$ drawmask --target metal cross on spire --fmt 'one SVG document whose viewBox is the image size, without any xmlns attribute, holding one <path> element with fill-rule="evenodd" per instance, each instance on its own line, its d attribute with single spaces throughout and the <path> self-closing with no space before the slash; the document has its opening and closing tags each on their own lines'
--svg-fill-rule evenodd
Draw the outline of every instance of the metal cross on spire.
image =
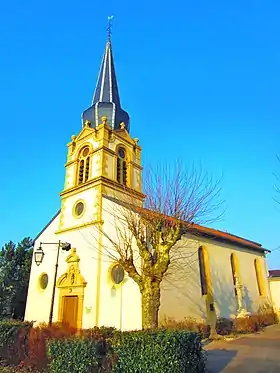
<svg viewBox="0 0 280 373">
<path fill-rule="evenodd" d="M 107 30 L 108 34 L 108 38 L 110 41 L 112 30 L 112 22 L 113 16 L 109 16 L 108 19 L 108 26 Z"/>
</svg>

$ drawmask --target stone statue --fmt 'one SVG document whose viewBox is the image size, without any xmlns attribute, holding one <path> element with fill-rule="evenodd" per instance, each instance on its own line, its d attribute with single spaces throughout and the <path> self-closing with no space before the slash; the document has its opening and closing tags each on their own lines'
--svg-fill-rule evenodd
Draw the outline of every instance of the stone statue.
<svg viewBox="0 0 280 373">
<path fill-rule="evenodd" d="M 71 285 L 73 285 L 75 281 L 75 269 L 73 265 L 72 264 L 69 271 L 70 277 L 70 281 Z"/>
<path fill-rule="evenodd" d="M 249 312 L 247 312 L 245 307 L 244 306 L 244 288 L 240 281 L 240 280 L 237 274 L 235 272 L 234 276 L 235 280 L 235 285 L 237 297 L 237 303 L 238 307 L 237 312 L 237 317 L 245 317 L 249 315 Z"/>
</svg>

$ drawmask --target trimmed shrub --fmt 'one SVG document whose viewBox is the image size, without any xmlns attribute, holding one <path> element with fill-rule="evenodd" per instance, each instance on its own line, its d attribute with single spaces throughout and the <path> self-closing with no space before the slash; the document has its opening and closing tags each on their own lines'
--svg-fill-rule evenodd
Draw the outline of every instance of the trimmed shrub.
<svg viewBox="0 0 280 373">
<path fill-rule="evenodd" d="M 32 322 L 25 322 L 9 320 L 0 321 L 0 358 L 8 363 L 12 365 L 16 365 L 27 356 L 27 340 L 29 332 L 32 327 Z"/>
<path fill-rule="evenodd" d="M 234 331 L 241 334 L 252 333 L 259 331 L 261 328 L 258 322 L 258 317 L 255 315 L 250 315 L 252 316 L 242 318 L 238 318 L 234 319 Z"/>
<path fill-rule="evenodd" d="M 221 317 L 217 319 L 216 328 L 217 333 L 220 335 L 228 335 L 234 332 L 234 324 L 233 320 L 228 318 L 222 317 Z"/>
<path fill-rule="evenodd" d="M 114 332 L 112 341 L 113 350 L 106 336 L 111 336 L 113 330 L 109 328 L 98 330 L 98 328 L 94 328 L 94 333 L 87 337 L 74 337 L 69 339 L 55 340 L 48 341 L 48 354 L 50 361 L 50 373 L 78 373 L 82 372 L 87 373 L 112 372 L 117 373 L 165 373 L 204 372 L 205 360 L 201 342 L 201 338 L 197 333 L 182 331 L 169 331 L 165 330 L 149 331 L 125 332 Z"/>
<path fill-rule="evenodd" d="M 161 322 L 160 323 L 161 327 L 168 330 L 182 330 L 195 332 L 199 333 L 202 337 L 203 338 L 208 338 L 210 333 L 210 327 L 203 322 L 199 322 L 197 319 L 189 317 L 178 321 L 173 318 L 165 316 Z"/>
<path fill-rule="evenodd" d="M 48 354 L 50 361 L 50 373 L 90 373 L 107 372 L 111 372 L 111 365 L 106 357 L 110 355 L 110 347 L 104 339 L 98 340 L 90 338 L 78 337 L 74 337 L 70 339 L 52 340 L 48 341 Z"/>
<path fill-rule="evenodd" d="M 267 302 L 260 306 L 257 313 L 244 318 L 238 318 L 234 320 L 234 331 L 237 333 L 252 333 L 257 332 L 261 330 L 268 325 L 272 325 L 277 323 L 277 316 L 274 310 L 272 305 L 268 302 Z"/>
<path fill-rule="evenodd" d="M 115 331 L 116 333 L 116 328 L 112 327 L 108 327 L 102 326 L 100 327 L 96 327 L 89 329 L 84 329 L 80 331 L 80 335 L 86 338 L 91 338 L 99 340 L 103 339 L 107 340 L 113 338 Z"/>
<path fill-rule="evenodd" d="M 205 359 L 201 342 L 201 336 L 194 332 L 188 332 L 181 330 L 152 330 L 150 331 L 143 331 L 116 333 L 113 340 L 113 347 L 118 357 L 118 359 L 112 370 L 115 373 L 164 373 L 205 372 Z"/>
<path fill-rule="evenodd" d="M 276 313 L 274 309 L 272 304 L 268 301 L 267 301 L 259 307 L 257 314 L 258 318 L 258 323 L 263 327 L 271 325 L 278 323 L 278 318 Z"/>
<path fill-rule="evenodd" d="M 75 335 L 76 329 L 70 327 L 66 325 L 59 323 L 53 323 L 51 327 L 44 323 L 43 323 L 36 327 L 30 329 L 27 344 L 28 352 L 28 356 L 24 360 L 24 365 L 29 367 L 39 369 L 44 369 L 48 367 L 49 362 L 47 354 L 47 341 L 50 339 L 54 339 L 56 340 L 61 339 Z"/>
</svg>

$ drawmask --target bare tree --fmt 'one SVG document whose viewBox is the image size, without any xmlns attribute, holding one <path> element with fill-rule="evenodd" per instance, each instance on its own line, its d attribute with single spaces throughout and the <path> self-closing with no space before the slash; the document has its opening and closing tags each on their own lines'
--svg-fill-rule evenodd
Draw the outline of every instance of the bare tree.
<svg viewBox="0 0 280 373">
<path fill-rule="evenodd" d="M 108 257 L 119 263 L 127 273 L 138 285 L 142 298 L 142 325 L 144 329 L 158 327 L 158 316 L 160 304 L 161 284 L 163 279 L 166 275 L 171 263 L 182 261 L 182 257 L 171 250 L 184 233 L 194 233 L 198 230 L 197 224 L 206 224 L 218 219 L 221 214 L 220 187 L 219 181 L 215 181 L 200 169 L 193 167 L 189 170 L 185 169 L 178 161 L 174 167 L 159 167 L 153 171 L 149 169 L 144 178 L 143 189 L 145 196 L 143 204 L 139 203 L 139 197 L 131 196 L 125 202 L 112 198 L 114 207 L 110 209 L 105 207 L 106 211 L 112 218 L 112 223 L 116 233 L 106 232 L 106 228 L 101 227 L 103 238 L 103 249 Z"/>
</svg>

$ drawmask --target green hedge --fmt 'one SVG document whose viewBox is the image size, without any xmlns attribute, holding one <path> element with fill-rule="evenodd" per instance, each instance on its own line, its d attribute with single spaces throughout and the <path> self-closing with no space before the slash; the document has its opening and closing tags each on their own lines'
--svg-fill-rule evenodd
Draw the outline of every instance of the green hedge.
<svg viewBox="0 0 280 373">
<path fill-rule="evenodd" d="M 197 373 L 204 372 L 205 368 L 204 355 L 201 342 L 201 338 L 196 332 L 188 332 L 180 330 L 175 331 L 161 330 L 155 331 L 144 331 L 119 333 L 115 338 L 113 343 L 115 351 L 118 357 L 117 363 L 114 367 L 113 372 L 118 373 L 122 372 L 125 373 L 179 373 L 193 372 Z"/>
<path fill-rule="evenodd" d="M 8 363 L 16 365 L 25 357 L 27 353 L 26 348 L 27 348 L 26 344 L 28 336 L 29 331 L 32 326 L 32 322 L 27 322 L 8 320 L 2 320 L 0 323 L 0 359 L 4 360 Z"/>
<path fill-rule="evenodd" d="M 51 373 L 98 373 L 102 372 L 123 373 L 204 373 L 205 366 L 204 353 L 202 349 L 201 338 L 198 333 L 181 330 L 164 330 L 125 332 L 115 331 L 109 328 L 95 328 L 87 331 L 81 331 L 79 336 L 54 339 L 49 334 L 48 341 L 48 353 Z M 25 359 L 30 352 L 28 348 L 30 340 L 30 329 L 33 323 L 10 321 L 0 321 L 0 359 L 14 365 Z"/>
<path fill-rule="evenodd" d="M 70 339 L 54 340 L 50 340 L 48 344 L 48 356 L 50 360 L 50 373 L 93 373 L 110 371 L 112 370 L 105 370 L 110 350 L 108 345 L 105 340 L 98 340 L 90 338 L 74 337 Z"/>
<path fill-rule="evenodd" d="M 50 373 L 84 373 L 101 372 L 128 373 L 197 373 L 204 372 L 205 363 L 200 336 L 195 332 L 158 330 L 156 331 L 115 332 L 113 338 L 108 341 L 104 339 L 98 340 L 90 338 L 74 338 L 62 340 L 49 341 L 48 348 L 48 355 L 51 363 L 50 368 Z"/>
</svg>

